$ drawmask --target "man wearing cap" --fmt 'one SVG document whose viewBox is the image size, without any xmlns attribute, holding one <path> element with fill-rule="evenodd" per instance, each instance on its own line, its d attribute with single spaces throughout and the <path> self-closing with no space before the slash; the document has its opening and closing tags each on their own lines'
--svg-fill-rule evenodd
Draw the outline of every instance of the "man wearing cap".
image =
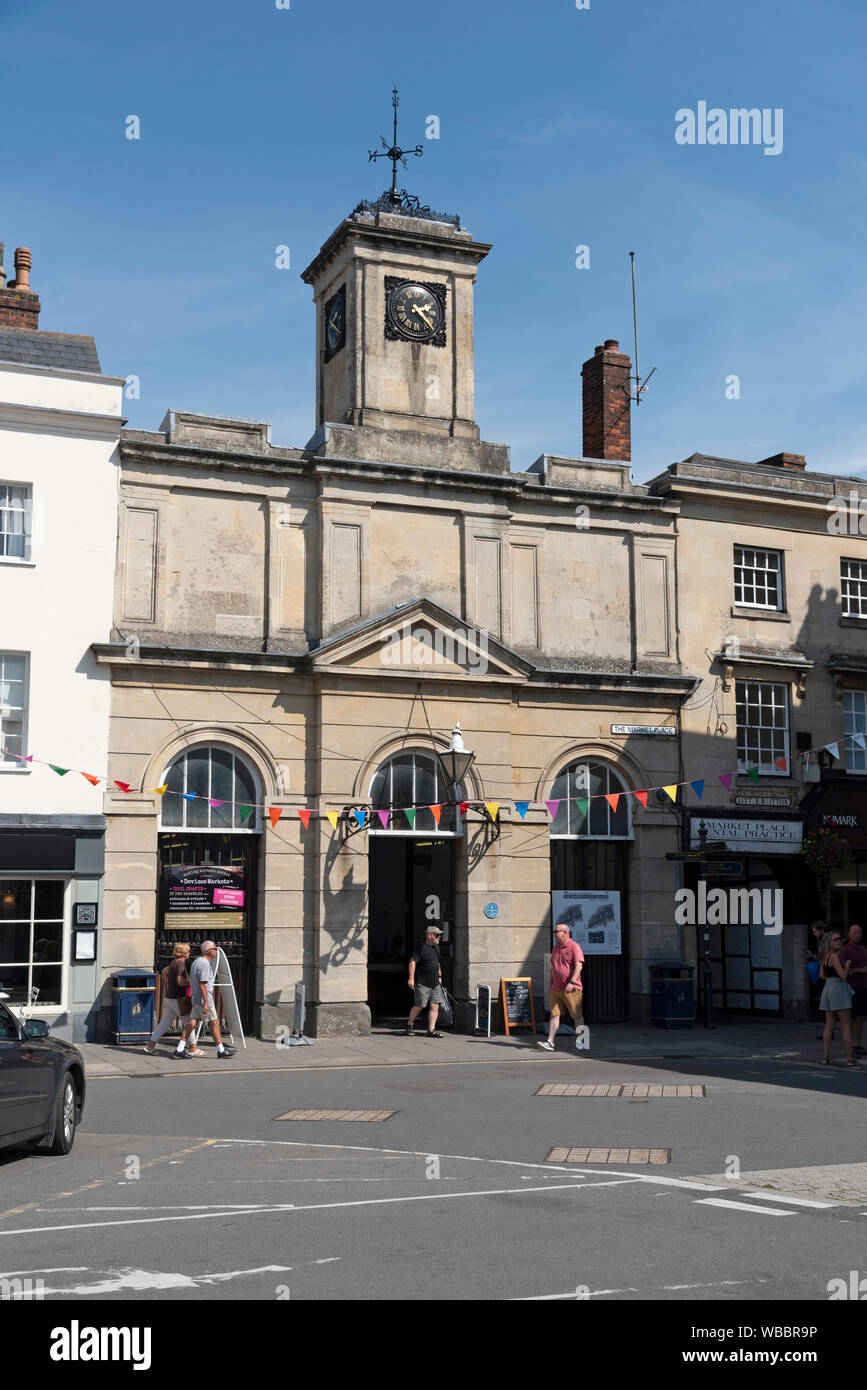
<svg viewBox="0 0 867 1390">
<path fill-rule="evenodd" d="M 435 1028 L 440 1006 L 443 1002 L 442 979 L 439 944 L 443 931 L 437 926 L 427 926 L 425 933 L 425 943 L 413 952 L 409 965 L 408 984 L 414 995 L 414 1004 L 410 1011 L 406 1029 L 407 1036 L 415 1036 L 414 1025 L 416 1018 L 424 1008 L 428 1007 L 428 1022 L 427 1037 L 440 1039 L 444 1035 Z"/>
<path fill-rule="evenodd" d="M 185 1057 L 201 1057 L 206 1054 L 195 1043 L 191 1049 L 186 1048 L 187 1039 L 199 1023 L 210 1023 L 212 1035 L 217 1046 L 217 1058 L 226 1058 L 235 1055 L 235 1049 L 225 1047 L 222 1041 L 213 995 L 213 962 L 218 954 L 215 941 L 207 940 L 201 944 L 201 953 L 189 970 L 191 1001 L 192 1005 L 190 1017 L 184 1028 L 179 1045 L 173 1056 L 177 1059 Z"/>
</svg>

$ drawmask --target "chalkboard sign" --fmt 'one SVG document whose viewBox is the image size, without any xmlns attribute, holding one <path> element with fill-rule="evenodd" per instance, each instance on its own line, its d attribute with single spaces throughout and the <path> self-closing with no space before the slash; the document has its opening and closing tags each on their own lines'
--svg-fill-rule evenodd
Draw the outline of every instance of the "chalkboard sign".
<svg viewBox="0 0 867 1390">
<path fill-rule="evenodd" d="M 535 1020 L 532 991 L 532 977 L 503 978 L 500 982 L 500 1002 L 506 1034 L 516 1028 L 529 1028 L 535 1033 Z"/>
</svg>

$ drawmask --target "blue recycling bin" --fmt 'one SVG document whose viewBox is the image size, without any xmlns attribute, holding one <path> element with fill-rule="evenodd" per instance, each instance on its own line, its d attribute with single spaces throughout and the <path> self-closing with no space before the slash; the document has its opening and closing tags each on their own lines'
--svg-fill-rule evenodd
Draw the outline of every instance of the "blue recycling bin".
<svg viewBox="0 0 867 1390">
<path fill-rule="evenodd" d="M 112 1041 L 119 1045 L 140 1043 L 146 1041 L 153 1029 L 156 976 L 155 972 L 139 967 L 132 967 L 119 970 L 112 975 Z"/>
<path fill-rule="evenodd" d="M 688 1028 L 694 1025 L 694 967 L 684 962 L 672 961 L 653 964 L 650 968 L 651 994 L 651 1025 L 666 1028 Z"/>
</svg>

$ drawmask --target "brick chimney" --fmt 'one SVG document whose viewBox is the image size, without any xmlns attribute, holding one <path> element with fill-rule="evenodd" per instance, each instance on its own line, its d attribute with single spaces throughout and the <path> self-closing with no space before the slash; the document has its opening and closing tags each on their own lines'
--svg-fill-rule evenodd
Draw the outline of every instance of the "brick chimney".
<svg viewBox="0 0 867 1390">
<path fill-rule="evenodd" d="M 631 458 L 630 395 L 631 360 L 628 355 L 620 352 L 618 340 L 606 340 L 604 345 L 596 347 L 594 356 L 587 360 L 582 366 L 583 398 L 583 455 L 587 458 L 629 462 Z"/>
<path fill-rule="evenodd" d="M 2 268 L 3 244 L 0 242 L 0 327 L 37 331 L 40 308 L 39 297 L 30 289 L 31 252 L 25 247 L 16 248 L 14 255 L 16 278 L 6 283 L 5 274 Z"/>
<path fill-rule="evenodd" d="M 782 452 L 757 462 L 757 466 L 769 466 L 794 470 L 804 470 L 806 466 L 805 456 Z"/>
</svg>

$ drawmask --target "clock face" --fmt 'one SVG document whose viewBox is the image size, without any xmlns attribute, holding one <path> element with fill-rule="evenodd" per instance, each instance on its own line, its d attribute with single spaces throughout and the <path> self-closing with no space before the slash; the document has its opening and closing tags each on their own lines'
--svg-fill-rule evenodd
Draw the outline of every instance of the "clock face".
<svg viewBox="0 0 867 1390">
<path fill-rule="evenodd" d="M 344 284 L 333 297 L 326 302 L 324 311 L 325 315 L 325 361 L 329 360 L 333 356 L 344 346 L 346 337 L 346 288 Z"/>
<path fill-rule="evenodd" d="M 445 340 L 445 318 L 443 296 L 431 287 L 417 282 L 396 282 L 388 289 L 386 302 L 387 324 L 395 335 L 408 340 L 422 342 L 434 342 L 438 345 L 443 345 Z"/>
</svg>

